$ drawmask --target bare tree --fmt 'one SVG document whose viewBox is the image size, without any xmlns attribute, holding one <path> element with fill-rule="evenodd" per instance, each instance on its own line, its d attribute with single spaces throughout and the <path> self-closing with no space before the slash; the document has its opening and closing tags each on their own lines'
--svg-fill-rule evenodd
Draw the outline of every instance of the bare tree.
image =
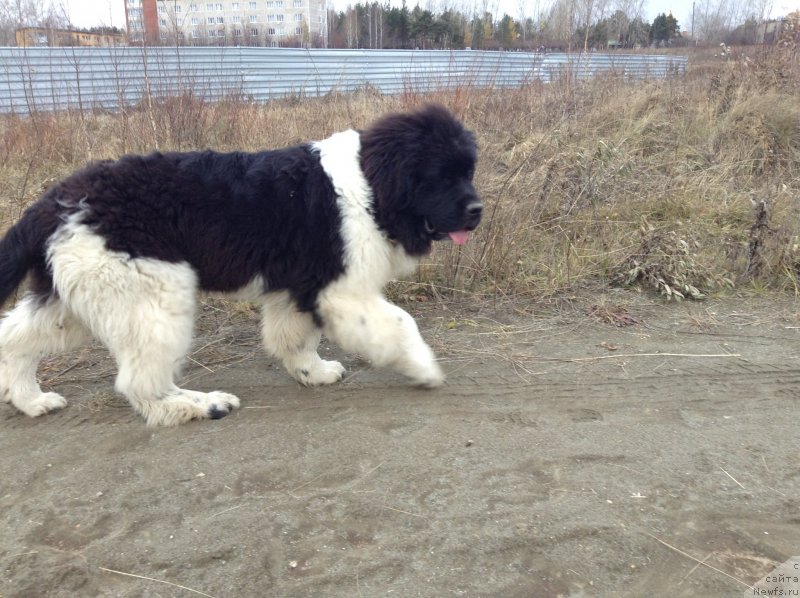
<svg viewBox="0 0 800 598">
<path fill-rule="evenodd" d="M 643 18 L 645 0 L 612 0 L 610 7 L 613 13 L 615 11 L 620 11 L 626 15 L 631 21 L 637 18 Z"/>
<path fill-rule="evenodd" d="M 21 28 L 26 27 L 69 28 L 69 18 L 63 4 L 55 5 L 48 0 L 0 0 L 0 45 L 10 46 L 16 44 L 15 30 Z"/>
<path fill-rule="evenodd" d="M 760 22 L 765 20 L 771 16 L 773 5 L 772 0 L 750 0 L 749 4 L 750 8 L 750 14 L 744 16 L 749 17 L 755 17 Z"/>
<path fill-rule="evenodd" d="M 350 48 L 354 48 L 358 47 L 358 17 L 355 8 L 348 6 L 345 16 L 346 37 L 347 47 Z"/>
<path fill-rule="evenodd" d="M 189 16 L 188 12 L 182 12 L 182 8 L 176 0 L 157 0 L 157 5 L 162 5 L 166 8 L 163 12 L 159 12 L 159 19 L 163 19 L 168 25 L 160 27 L 161 35 L 161 43 L 179 45 L 184 45 L 186 35 L 184 29 L 184 25 Z"/>
<path fill-rule="evenodd" d="M 737 26 L 745 22 L 748 17 L 754 17 L 759 21 L 767 17 L 772 8 L 770 0 L 698 0 L 695 5 L 694 24 L 695 30 L 692 34 L 697 38 L 707 42 L 721 42 L 725 36 Z"/>
<path fill-rule="evenodd" d="M 571 40 L 576 27 L 576 0 L 556 0 L 551 6 L 544 19 L 543 34 L 546 40 L 546 45 L 553 45 L 567 40 Z"/>
<path fill-rule="evenodd" d="M 592 26 L 604 17 L 608 4 L 608 0 L 578 0 L 575 4 L 577 12 L 577 23 L 585 28 L 583 47 L 584 52 L 588 52 L 588 47 L 589 33 Z"/>
</svg>

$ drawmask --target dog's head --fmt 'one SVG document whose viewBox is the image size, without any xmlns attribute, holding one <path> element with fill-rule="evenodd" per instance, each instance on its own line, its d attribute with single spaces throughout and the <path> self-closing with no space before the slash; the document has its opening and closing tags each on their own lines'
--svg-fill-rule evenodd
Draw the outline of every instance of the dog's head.
<svg viewBox="0 0 800 598">
<path fill-rule="evenodd" d="M 376 220 L 392 239 L 400 243 L 410 255 L 420 255 L 428 252 L 433 241 L 449 238 L 457 244 L 464 244 L 481 219 L 483 205 L 472 184 L 477 154 L 475 139 L 449 111 L 439 105 L 429 105 L 416 112 L 384 116 L 361 134 L 361 167 L 374 193 Z"/>
</svg>

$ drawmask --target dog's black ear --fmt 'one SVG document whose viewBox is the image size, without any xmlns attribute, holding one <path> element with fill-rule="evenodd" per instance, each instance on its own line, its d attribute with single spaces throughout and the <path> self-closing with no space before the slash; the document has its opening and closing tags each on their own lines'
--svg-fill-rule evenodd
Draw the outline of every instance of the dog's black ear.
<svg viewBox="0 0 800 598">
<path fill-rule="evenodd" d="M 385 116 L 361 133 L 360 165 L 373 193 L 374 200 L 374 215 L 377 223 L 390 238 L 402 244 L 407 252 L 414 255 L 425 254 L 430 248 L 430 241 L 424 233 L 424 220 L 413 212 L 421 162 L 430 150 L 425 133 L 426 129 L 420 112 L 391 114 Z"/>
<path fill-rule="evenodd" d="M 424 187 L 423 182 L 431 179 L 431 164 L 439 161 L 442 156 L 449 155 L 465 140 L 470 150 L 469 156 L 474 162 L 474 139 L 466 135 L 461 123 L 444 107 L 430 103 L 415 112 L 388 114 L 360 133 L 361 148 L 360 165 L 374 195 L 375 218 L 379 225 L 389 236 L 403 245 L 407 252 L 413 255 L 420 255 L 430 251 L 431 239 L 425 228 L 425 218 L 419 208 L 427 199 L 419 195 Z"/>
<path fill-rule="evenodd" d="M 371 127 L 361 133 L 361 143 L 360 164 L 373 192 L 375 200 L 375 207 L 378 212 L 397 212 L 406 209 L 413 201 L 414 180 L 419 157 L 420 144 L 423 140 L 411 114 L 391 114 L 374 123 Z"/>
<path fill-rule="evenodd" d="M 414 195 L 421 169 L 425 167 L 425 156 L 437 155 L 449 151 L 455 139 L 471 139 L 466 133 L 461 124 L 446 108 L 437 104 L 428 104 L 411 113 L 395 113 L 384 116 L 360 133 L 361 143 L 360 165 L 375 195 L 376 209 L 399 212 L 406 209 L 414 202 Z"/>
</svg>

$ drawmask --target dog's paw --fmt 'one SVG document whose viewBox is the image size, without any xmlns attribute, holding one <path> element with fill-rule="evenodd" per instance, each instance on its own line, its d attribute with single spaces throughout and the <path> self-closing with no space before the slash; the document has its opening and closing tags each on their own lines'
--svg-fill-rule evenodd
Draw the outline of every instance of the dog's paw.
<svg viewBox="0 0 800 598">
<path fill-rule="evenodd" d="M 295 370 L 295 378 L 306 386 L 316 386 L 336 383 L 342 379 L 345 372 L 344 366 L 339 361 L 333 361 L 321 360 L 312 367 Z"/>
<path fill-rule="evenodd" d="M 27 398 L 23 400 L 12 398 L 12 403 L 22 412 L 31 417 L 38 417 L 52 411 L 66 407 L 67 402 L 60 394 L 52 393 L 43 393 L 31 398 Z"/>
<path fill-rule="evenodd" d="M 7 403 L 12 401 L 10 389 L 8 384 L 3 381 L 5 380 L 10 380 L 10 376 L 6 370 L 5 362 L 0 358 L 0 403 L 5 402 Z"/>
<path fill-rule="evenodd" d="M 175 388 L 160 399 L 134 402 L 134 407 L 143 415 L 150 426 L 175 426 L 192 420 L 203 419 L 220 419 L 228 415 L 240 405 L 240 400 L 235 395 L 217 391 L 207 393 Z"/>
<path fill-rule="evenodd" d="M 215 391 L 208 393 L 208 400 L 210 404 L 208 408 L 206 417 L 209 419 L 221 419 L 240 406 L 240 401 L 237 396 L 223 392 Z"/>
<path fill-rule="evenodd" d="M 445 381 L 445 376 L 439 365 L 433 360 L 410 375 L 415 385 L 419 386 L 423 388 L 431 389 L 439 387 L 443 385 Z"/>
</svg>

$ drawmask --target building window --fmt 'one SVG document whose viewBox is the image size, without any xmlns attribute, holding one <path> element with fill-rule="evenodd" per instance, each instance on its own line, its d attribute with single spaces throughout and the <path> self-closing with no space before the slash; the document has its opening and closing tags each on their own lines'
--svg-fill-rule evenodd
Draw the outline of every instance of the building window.
<svg viewBox="0 0 800 598">
<path fill-rule="evenodd" d="M 198 18 L 193 16 L 192 18 L 191 16 L 191 24 L 193 25 L 197 25 L 199 24 L 199 20 Z"/>
<path fill-rule="evenodd" d="M 283 0 L 275 0 L 275 7 L 278 8 L 283 8 Z"/>
<path fill-rule="evenodd" d="M 296 35 L 300 36 L 302 33 L 302 29 L 301 27 L 297 27 L 295 30 L 295 35 Z"/>
<path fill-rule="evenodd" d="M 273 14 L 269 14 L 271 15 L 267 15 L 267 21 L 270 22 L 274 22 L 275 20 L 275 15 Z"/>
<path fill-rule="evenodd" d="M 253 36 L 257 36 L 259 35 L 259 31 L 258 28 L 250 28 L 250 35 Z"/>
<path fill-rule="evenodd" d="M 197 12 L 198 10 L 198 5 L 193 3 L 194 4 L 190 4 L 189 9 L 190 12 Z"/>
<path fill-rule="evenodd" d="M 294 21 L 302 21 L 303 19 L 303 15 L 301 14 L 295 14 L 294 17 Z"/>
<path fill-rule="evenodd" d="M 207 17 L 207 24 L 214 24 L 215 21 L 214 17 Z"/>
<path fill-rule="evenodd" d="M 209 3 L 207 4 L 206 5 L 206 11 L 213 11 L 214 9 L 214 5 L 213 3 Z"/>
<path fill-rule="evenodd" d="M 270 35 L 275 35 L 276 33 L 276 29 L 274 28 L 268 28 L 267 32 L 269 36 Z"/>
<path fill-rule="evenodd" d="M 240 6 L 239 2 L 233 2 L 232 5 L 232 10 L 240 10 Z"/>
<path fill-rule="evenodd" d="M 284 16 L 283 14 L 279 14 L 275 16 L 278 22 L 283 22 L 284 20 Z"/>
<path fill-rule="evenodd" d="M 250 1 L 249 4 L 249 9 L 252 10 L 256 10 L 257 8 L 257 3 L 253 1 Z"/>
<path fill-rule="evenodd" d="M 283 27 L 279 27 L 278 29 L 277 27 L 277 34 L 278 36 L 282 36 L 285 35 L 285 31 Z"/>
<path fill-rule="evenodd" d="M 180 13 L 182 10 L 182 6 L 178 4 L 179 5 L 175 5 L 175 13 Z"/>
<path fill-rule="evenodd" d="M 231 18 L 233 18 L 233 22 L 238 24 L 239 23 L 241 22 L 241 17 L 238 15 L 236 15 Z"/>
<path fill-rule="evenodd" d="M 250 15 L 249 17 L 249 21 L 250 23 L 254 23 L 258 22 L 258 16 L 256 15 Z"/>
<path fill-rule="evenodd" d="M 293 7 L 296 8 L 301 8 L 303 5 L 303 0 L 293 0 Z"/>
<path fill-rule="evenodd" d="M 160 19 L 159 23 L 161 27 L 167 27 L 167 20 L 165 19 Z"/>
<path fill-rule="evenodd" d="M 242 34 L 242 30 L 237 28 L 234 28 L 233 31 L 233 35 L 236 37 L 240 37 Z"/>
<path fill-rule="evenodd" d="M 159 3 L 158 6 L 158 12 L 161 13 L 165 13 L 166 11 L 166 7 L 163 3 Z"/>
<path fill-rule="evenodd" d="M 217 24 L 223 24 L 224 22 L 224 17 L 222 16 L 218 16 L 216 19 Z"/>
<path fill-rule="evenodd" d="M 270 47 L 279 47 L 279 45 L 277 41 L 271 41 L 270 43 Z"/>
<path fill-rule="evenodd" d="M 199 38 L 200 36 L 199 32 L 196 30 L 192 30 L 190 36 L 192 38 Z"/>
</svg>

